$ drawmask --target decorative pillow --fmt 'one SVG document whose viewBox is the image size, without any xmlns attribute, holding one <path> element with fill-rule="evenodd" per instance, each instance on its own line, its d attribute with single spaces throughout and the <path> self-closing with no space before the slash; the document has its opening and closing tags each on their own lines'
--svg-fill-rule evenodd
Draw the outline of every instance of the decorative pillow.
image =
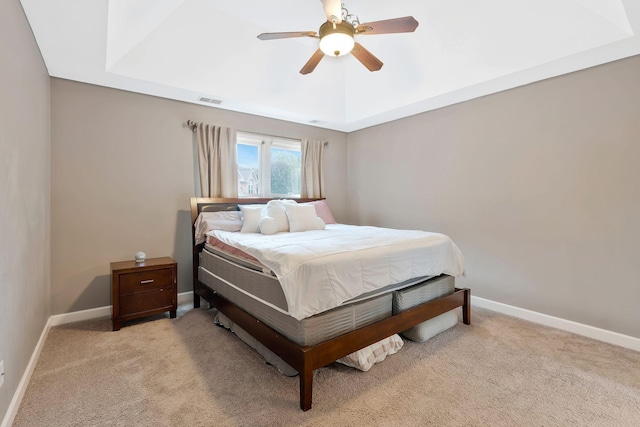
<svg viewBox="0 0 640 427">
<path fill-rule="evenodd" d="M 239 205 L 242 215 L 243 223 L 240 231 L 243 233 L 260 233 L 259 223 L 261 218 L 264 206 L 258 205 Z"/>
<path fill-rule="evenodd" d="M 400 350 L 405 343 L 397 333 L 391 336 L 340 359 L 337 362 L 366 372 L 376 363 L 383 361 L 387 355 L 391 355 L 394 354 Z"/>
<path fill-rule="evenodd" d="M 320 230 L 325 229 L 325 224 L 323 220 L 316 215 L 315 207 L 312 205 L 307 205 L 298 204 L 294 205 L 285 205 L 285 209 L 289 222 L 289 227 L 291 232 L 298 232 L 312 230 Z"/>
<path fill-rule="evenodd" d="M 289 231 L 289 224 L 285 209 L 285 205 L 296 205 L 297 203 L 292 200 L 270 200 L 267 204 L 262 213 L 262 217 L 260 221 L 259 227 L 262 234 L 274 234 L 278 232 L 285 232 Z"/>
<path fill-rule="evenodd" d="M 458 318 L 456 310 L 452 310 L 442 314 L 419 324 L 407 330 L 401 332 L 402 336 L 410 340 L 422 343 L 443 332 L 455 326 L 458 322 Z"/>
<path fill-rule="evenodd" d="M 207 232 L 213 230 L 220 230 L 236 232 L 241 230 L 243 223 L 241 217 L 241 213 L 238 211 L 222 211 L 218 212 L 204 212 L 200 213 L 194 225 L 195 227 L 196 245 L 203 243 Z"/>
<path fill-rule="evenodd" d="M 279 231 L 275 219 L 272 217 L 268 217 L 263 216 L 259 222 L 259 229 L 262 234 L 266 235 L 270 235 L 275 234 Z"/>
<path fill-rule="evenodd" d="M 321 218 L 326 224 L 336 224 L 336 221 L 333 216 L 328 204 L 325 200 L 316 201 L 301 203 L 303 205 L 309 204 L 314 206 L 316 211 L 317 216 Z"/>
</svg>

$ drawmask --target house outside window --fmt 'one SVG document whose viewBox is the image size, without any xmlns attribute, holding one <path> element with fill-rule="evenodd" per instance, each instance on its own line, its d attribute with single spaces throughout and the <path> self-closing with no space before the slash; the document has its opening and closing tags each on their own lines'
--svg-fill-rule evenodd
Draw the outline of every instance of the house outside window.
<svg viewBox="0 0 640 427">
<path fill-rule="evenodd" d="M 240 197 L 300 197 L 301 189 L 301 141 L 241 132 L 237 132 L 238 182 L 238 193 Z"/>
</svg>

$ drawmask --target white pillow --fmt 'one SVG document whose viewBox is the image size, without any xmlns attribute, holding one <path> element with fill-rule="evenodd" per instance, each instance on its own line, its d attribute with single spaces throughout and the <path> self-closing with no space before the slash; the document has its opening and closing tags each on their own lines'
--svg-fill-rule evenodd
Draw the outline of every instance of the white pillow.
<svg viewBox="0 0 640 427">
<path fill-rule="evenodd" d="M 279 231 L 276 222 L 273 217 L 268 217 L 263 216 L 259 222 L 259 228 L 260 232 L 264 235 L 270 235 L 275 234 Z"/>
<path fill-rule="evenodd" d="M 200 212 L 194 225 L 195 229 L 196 245 L 200 244 L 204 242 L 206 233 L 211 230 L 220 230 L 236 232 L 241 230 L 243 223 L 241 217 L 241 213 L 238 211 L 222 211 L 218 212 Z"/>
<path fill-rule="evenodd" d="M 278 232 L 285 232 L 289 231 L 289 224 L 285 209 L 285 205 L 296 205 L 297 203 L 292 200 L 270 200 L 263 211 L 259 226 L 262 234 L 274 234 Z"/>
<path fill-rule="evenodd" d="M 263 206 L 259 205 L 239 205 L 242 215 L 243 223 L 240 232 L 245 233 L 260 233 L 259 223 L 262 215 Z"/>
<path fill-rule="evenodd" d="M 313 205 L 305 205 L 298 204 L 294 205 L 285 205 L 285 209 L 289 222 L 289 228 L 291 232 L 298 232 L 312 230 L 320 230 L 325 229 L 325 224 L 323 220 L 317 216 L 315 208 Z"/>
<path fill-rule="evenodd" d="M 353 353 L 336 361 L 340 363 L 366 372 L 376 363 L 383 361 L 387 355 L 391 355 L 394 354 L 400 350 L 405 343 L 397 333 L 391 336 Z"/>
</svg>

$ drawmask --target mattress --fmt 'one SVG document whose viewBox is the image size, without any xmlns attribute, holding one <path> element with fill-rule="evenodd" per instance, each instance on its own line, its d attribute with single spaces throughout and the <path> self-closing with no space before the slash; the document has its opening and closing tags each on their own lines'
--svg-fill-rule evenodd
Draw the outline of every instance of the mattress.
<svg viewBox="0 0 640 427">
<path fill-rule="evenodd" d="M 388 293 L 336 308 L 298 321 L 274 306 L 256 298 L 243 289 L 224 279 L 219 275 L 205 269 L 201 266 L 198 270 L 198 277 L 200 281 L 242 309 L 292 341 L 300 345 L 314 345 L 391 316 L 392 312 L 392 294 Z"/>
<path fill-rule="evenodd" d="M 199 266 L 210 272 L 215 272 L 221 278 L 235 284 L 239 284 L 244 292 L 251 294 L 256 298 L 274 306 L 286 312 L 288 308 L 287 302 L 279 282 L 277 278 L 269 272 L 267 272 L 258 264 L 236 256 L 212 246 L 206 245 L 204 250 L 200 254 L 200 259 Z"/>
<path fill-rule="evenodd" d="M 442 234 L 413 230 L 397 230 L 377 227 L 330 224 L 323 230 L 312 230 L 296 233 L 277 233 L 273 235 L 263 235 L 259 233 L 243 233 L 212 230 L 208 234 L 228 245 L 241 250 L 258 260 L 277 275 L 288 305 L 287 314 L 300 320 L 339 306 L 365 293 L 374 291 L 419 277 L 445 274 L 455 276 L 463 274 L 462 255 L 450 238 Z"/>
<path fill-rule="evenodd" d="M 453 277 L 449 276 L 442 276 L 437 279 L 440 286 L 428 286 L 434 282 L 430 282 L 414 286 L 408 289 L 399 290 L 394 292 L 394 305 L 393 313 L 395 314 L 408 308 L 421 304 L 421 303 L 453 293 L 455 289 L 455 281 Z"/>
<path fill-rule="evenodd" d="M 418 283 L 422 283 L 424 287 L 430 289 L 428 294 L 423 293 L 424 301 L 453 292 L 454 277 L 442 276 L 431 278 L 417 278 L 359 296 L 335 308 L 298 321 L 287 313 L 286 300 L 278 281 L 273 275 L 243 266 L 212 252 L 207 248 L 201 252 L 198 279 L 224 297 L 286 337 L 300 345 L 314 345 L 393 315 L 393 306 L 394 292 L 404 289 L 410 289 Z"/>
<path fill-rule="evenodd" d="M 438 279 L 441 283 L 441 286 L 430 286 L 430 283 L 423 284 L 400 290 L 394 292 L 393 305 L 393 315 L 425 302 L 455 292 L 455 282 L 453 277 L 447 276 L 443 276 Z M 458 317 L 455 309 L 454 309 L 419 324 L 407 330 L 400 332 L 402 336 L 413 341 L 420 342 L 424 342 L 436 335 L 454 326 L 458 321 Z"/>
<path fill-rule="evenodd" d="M 256 261 L 249 260 L 244 257 L 238 256 L 216 246 L 205 244 L 205 250 L 201 251 L 199 265 L 210 272 L 214 272 L 222 278 L 241 287 L 243 291 L 264 302 L 272 305 L 288 313 L 289 307 L 281 285 L 277 278 L 270 269 Z M 379 295 L 400 290 L 425 281 L 433 276 L 425 276 L 413 278 L 359 295 L 347 301 L 342 305 L 361 301 Z"/>
</svg>

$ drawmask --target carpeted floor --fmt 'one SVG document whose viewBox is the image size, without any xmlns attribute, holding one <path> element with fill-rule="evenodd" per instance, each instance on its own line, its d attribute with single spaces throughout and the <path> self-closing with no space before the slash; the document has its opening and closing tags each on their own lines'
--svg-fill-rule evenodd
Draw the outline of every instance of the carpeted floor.
<svg viewBox="0 0 640 427">
<path fill-rule="evenodd" d="M 229 332 L 214 325 L 212 311 L 182 307 L 177 319 L 162 317 L 125 326 L 118 332 L 110 331 L 110 320 L 89 321 L 52 327 L 13 426 L 382 426 L 640 426 L 640 353 L 475 308 L 471 327 L 461 324 L 423 344 L 409 342 L 396 354 L 364 373 L 335 363 L 315 372 L 313 409 L 303 413 L 298 406 L 298 378 L 285 377 Z"/>
</svg>

